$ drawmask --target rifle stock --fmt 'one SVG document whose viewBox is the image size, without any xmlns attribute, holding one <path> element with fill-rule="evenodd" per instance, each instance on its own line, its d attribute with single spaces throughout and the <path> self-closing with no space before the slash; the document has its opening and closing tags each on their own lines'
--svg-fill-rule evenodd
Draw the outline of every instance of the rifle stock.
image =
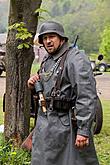
<svg viewBox="0 0 110 165">
<path fill-rule="evenodd" d="M 24 141 L 21 145 L 22 150 L 23 149 L 27 149 L 25 150 L 31 151 L 32 149 L 32 138 L 34 130 L 33 128 L 33 130 Z"/>
</svg>

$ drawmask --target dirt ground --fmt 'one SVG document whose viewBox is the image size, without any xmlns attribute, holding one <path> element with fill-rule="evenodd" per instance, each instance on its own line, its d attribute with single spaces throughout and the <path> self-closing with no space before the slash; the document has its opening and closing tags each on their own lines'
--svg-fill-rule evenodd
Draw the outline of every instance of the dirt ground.
<svg viewBox="0 0 110 165">
<path fill-rule="evenodd" d="M 96 76 L 97 89 L 99 97 L 102 99 L 106 100 L 110 100 L 110 74 L 104 73 L 105 74 Z M 5 85 L 6 81 L 5 76 L 1 75 L 0 78 L 0 97 L 2 97 L 5 91 L 5 89 L 6 83 Z"/>
<path fill-rule="evenodd" d="M 98 94 L 100 98 L 106 100 L 110 100 L 110 74 L 104 73 L 105 74 L 96 77 L 97 87 Z"/>
</svg>

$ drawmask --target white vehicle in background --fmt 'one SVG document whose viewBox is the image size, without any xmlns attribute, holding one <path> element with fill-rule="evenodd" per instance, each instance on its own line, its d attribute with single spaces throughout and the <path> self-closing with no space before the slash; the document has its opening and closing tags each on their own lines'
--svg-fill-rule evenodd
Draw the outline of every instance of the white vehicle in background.
<svg viewBox="0 0 110 165">
<path fill-rule="evenodd" d="M 99 55 L 98 58 L 98 62 L 97 62 L 93 60 L 91 60 L 91 64 L 93 71 L 106 72 L 108 68 L 109 69 L 110 68 L 110 64 L 103 61 L 102 62 L 103 58 L 103 55 Z"/>
</svg>

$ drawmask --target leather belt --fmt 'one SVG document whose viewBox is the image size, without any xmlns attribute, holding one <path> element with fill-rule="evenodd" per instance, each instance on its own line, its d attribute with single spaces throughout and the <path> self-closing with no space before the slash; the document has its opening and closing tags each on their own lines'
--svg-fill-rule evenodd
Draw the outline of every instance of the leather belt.
<svg viewBox="0 0 110 165">
<path fill-rule="evenodd" d="M 69 112 L 69 109 L 73 107 L 72 106 L 71 102 L 59 100 L 53 100 L 52 104 L 53 110 L 57 110 L 59 112 Z M 51 100 L 47 99 L 46 98 L 46 103 L 47 109 L 50 108 Z"/>
</svg>

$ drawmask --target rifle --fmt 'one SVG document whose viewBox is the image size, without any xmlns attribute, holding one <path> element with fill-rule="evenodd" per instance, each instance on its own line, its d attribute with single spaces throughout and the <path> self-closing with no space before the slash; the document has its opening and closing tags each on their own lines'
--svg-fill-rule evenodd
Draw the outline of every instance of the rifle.
<svg viewBox="0 0 110 165">
<path fill-rule="evenodd" d="M 79 35 L 76 35 L 74 42 L 72 47 L 76 47 L 77 40 L 79 39 Z"/>
<path fill-rule="evenodd" d="M 25 150 L 31 151 L 32 149 L 32 138 L 34 130 L 33 128 L 33 130 L 24 141 L 21 145 L 22 150 L 23 149 L 27 149 Z"/>
<path fill-rule="evenodd" d="M 38 93 L 39 101 L 39 106 L 40 106 L 42 110 L 45 114 L 45 116 L 47 111 L 46 108 L 46 103 L 43 93 L 43 88 L 41 83 L 39 79 L 35 84 L 35 90 L 37 95 Z M 25 149 L 29 151 L 33 150 L 32 149 L 32 137 L 34 132 L 34 128 L 33 130 L 24 141 L 21 145 L 21 148 Z"/>
</svg>

